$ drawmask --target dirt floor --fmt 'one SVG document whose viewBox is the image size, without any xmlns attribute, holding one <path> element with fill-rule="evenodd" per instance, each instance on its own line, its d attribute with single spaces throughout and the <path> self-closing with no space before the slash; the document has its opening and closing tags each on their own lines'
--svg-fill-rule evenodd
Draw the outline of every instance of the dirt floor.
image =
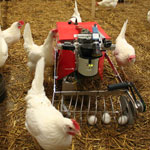
<svg viewBox="0 0 150 150">
<path fill-rule="evenodd" d="M 133 0 L 135 1 L 127 0 L 125 4 L 118 4 L 115 9 L 105 8 L 99 6 L 94 19 L 91 16 L 91 0 L 78 0 L 78 8 L 82 18 L 83 22 L 94 21 L 100 24 L 100 25 L 112 39 L 113 44 L 125 20 L 128 19 L 128 25 L 126 35 L 127 41 L 134 46 L 136 53 L 136 61 L 133 67 L 125 67 L 125 71 L 131 81 L 134 82 L 137 88 L 145 101 L 147 108 L 146 112 L 138 114 L 135 124 L 132 126 L 119 127 L 107 125 L 98 125 L 93 127 L 86 125 L 82 126 L 81 130 L 82 134 L 82 137 L 75 137 L 69 150 L 118 150 L 116 149 L 125 150 L 150 150 L 150 23 L 148 23 L 146 18 L 148 10 L 150 10 L 150 0 Z M 7 97 L 4 102 L 0 106 L 0 150 L 36 150 L 40 149 L 27 131 L 24 125 L 26 105 L 24 98 L 31 85 L 32 78 L 26 65 L 27 61 L 27 55 L 23 47 L 23 37 L 19 42 L 9 48 L 9 56 L 5 65 L 3 74 L 6 81 Z M 14 1 L 1 2 L 3 20 L 2 29 L 6 28 L 14 22 L 20 20 L 24 20 L 25 23 L 30 22 L 34 40 L 36 44 L 42 44 L 50 29 L 55 28 L 56 22 L 63 21 L 67 21 L 73 13 L 74 4 L 74 0 L 12 0 Z M 47 96 L 51 98 L 53 90 L 51 79 L 45 79 L 46 81 L 45 85 Z M 108 71 L 106 66 L 105 72 Z M 21 32 L 23 33 L 24 26 Z"/>
</svg>

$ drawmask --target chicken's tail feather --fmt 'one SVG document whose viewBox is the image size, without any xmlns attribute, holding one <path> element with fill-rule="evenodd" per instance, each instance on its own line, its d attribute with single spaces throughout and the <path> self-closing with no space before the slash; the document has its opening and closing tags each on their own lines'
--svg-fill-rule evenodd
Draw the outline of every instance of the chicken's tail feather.
<svg viewBox="0 0 150 150">
<path fill-rule="evenodd" d="M 24 40 L 24 48 L 27 49 L 28 49 L 28 47 L 32 46 L 34 44 L 31 31 L 30 24 L 28 23 L 26 23 L 24 30 L 23 36 Z"/>
<path fill-rule="evenodd" d="M 44 83 L 44 70 L 45 64 L 44 57 L 40 58 L 36 65 L 35 75 L 32 83 L 31 91 L 38 94 L 42 94 L 44 90 L 43 81 Z"/>
<path fill-rule="evenodd" d="M 75 6 L 74 11 L 77 11 L 78 13 L 78 9 L 76 0 L 75 1 Z"/>
<path fill-rule="evenodd" d="M 124 23 L 124 24 L 118 37 L 125 38 L 126 28 L 127 28 L 128 18 Z"/>
<path fill-rule="evenodd" d="M 53 41 L 54 32 L 52 30 L 50 31 L 49 31 L 48 35 L 44 42 L 44 45 L 48 44 L 52 45 Z"/>
<path fill-rule="evenodd" d="M 49 33 L 47 37 L 44 42 L 43 46 L 45 47 L 44 50 L 44 54 L 48 56 L 49 58 L 48 57 L 50 65 L 53 65 L 54 60 L 53 59 L 54 55 L 53 54 L 54 48 L 53 44 L 55 32 L 54 33 L 52 29 L 50 32 L 49 30 Z M 47 61 L 46 59 L 45 61 Z"/>
<path fill-rule="evenodd" d="M 80 13 L 79 13 L 76 0 L 75 1 L 74 13 L 73 16 L 80 16 Z"/>
</svg>

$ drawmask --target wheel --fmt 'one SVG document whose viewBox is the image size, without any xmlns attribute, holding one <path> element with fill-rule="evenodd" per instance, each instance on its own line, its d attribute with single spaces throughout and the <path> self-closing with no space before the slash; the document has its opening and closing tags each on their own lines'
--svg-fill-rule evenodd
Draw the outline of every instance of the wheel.
<svg viewBox="0 0 150 150">
<path fill-rule="evenodd" d="M 137 113 L 137 110 L 134 103 L 131 101 L 129 101 L 129 105 L 130 107 L 134 117 L 136 117 Z"/>
<path fill-rule="evenodd" d="M 120 96 L 120 100 L 122 112 L 122 115 L 126 115 L 128 117 L 128 121 L 127 124 L 134 124 L 135 121 L 134 116 L 134 112 L 133 114 L 134 110 L 131 109 L 133 109 L 132 104 L 133 103 L 129 102 L 126 96 Z"/>
</svg>

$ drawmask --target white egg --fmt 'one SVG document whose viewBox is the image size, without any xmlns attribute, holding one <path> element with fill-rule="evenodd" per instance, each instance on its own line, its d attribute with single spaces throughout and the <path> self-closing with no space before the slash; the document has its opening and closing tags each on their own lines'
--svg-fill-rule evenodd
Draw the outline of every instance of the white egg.
<svg viewBox="0 0 150 150">
<path fill-rule="evenodd" d="M 92 115 L 88 117 L 88 123 L 91 125 L 95 125 L 97 122 L 97 117 L 94 115 Z"/>
<path fill-rule="evenodd" d="M 125 115 L 121 115 L 118 119 L 118 123 L 121 125 L 125 125 L 127 123 L 128 119 L 129 118 Z"/>
<path fill-rule="evenodd" d="M 108 112 L 106 112 L 102 115 L 102 119 L 103 123 L 108 124 L 110 123 L 111 119 L 111 117 Z"/>
</svg>

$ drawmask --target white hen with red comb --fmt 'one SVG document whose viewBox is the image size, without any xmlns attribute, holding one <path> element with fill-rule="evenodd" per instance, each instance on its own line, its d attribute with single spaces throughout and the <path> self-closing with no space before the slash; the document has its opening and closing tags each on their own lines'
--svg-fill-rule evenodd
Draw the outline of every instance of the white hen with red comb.
<svg viewBox="0 0 150 150">
<path fill-rule="evenodd" d="M 37 63 L 35 72 L 35 76 L 33 80 L 31 89 L 29 90 L 25 99 L 27 103 L 26 116 L 25 115 L 26 120 L 25 124 L 27 129 L 31 135 L 35 138 L 41 147 L 45 150 L 63 150 L 67 149 L 70 145 L 72 141 L 72 136 L 76 134 L 80 133 L 80 128 L 78 124 L 75 120 L 73 120 L 63 117 L 63 115 L 53 106 L 48 98 L 45 93 L 43 85 L 44 75 L 44 66 L 45 62 L 43 56 Z"/>
<path fill-rule="evenodd" d="M 13 44 L 14 44 L 20 40 L 21 34 L 20 30 L 21 28 L 24 24 L 24 22 L 22 21 L 17 21 L 19 22 L 14 22 L 10 27 L 3 31 L 1 32 L 3 32 L 3 36 L 8 46 L 8 47 L 12 45 Z"/>
<path fill-rule="evenodd" d="M 135 61 L 135 50 L 132 45 L 131 45 L 126 41 L 125 36 L 126 29 L 128 21 L 129 20 L 126 20 L 123 26 L 119 35 L 116 40 L 116 47 L 114 51 L 114 55 L 116 59 L 118 65 L 120 66 L 124 66 L 128 65 L 132 62 L 133 64 Z"/>
</svg>

